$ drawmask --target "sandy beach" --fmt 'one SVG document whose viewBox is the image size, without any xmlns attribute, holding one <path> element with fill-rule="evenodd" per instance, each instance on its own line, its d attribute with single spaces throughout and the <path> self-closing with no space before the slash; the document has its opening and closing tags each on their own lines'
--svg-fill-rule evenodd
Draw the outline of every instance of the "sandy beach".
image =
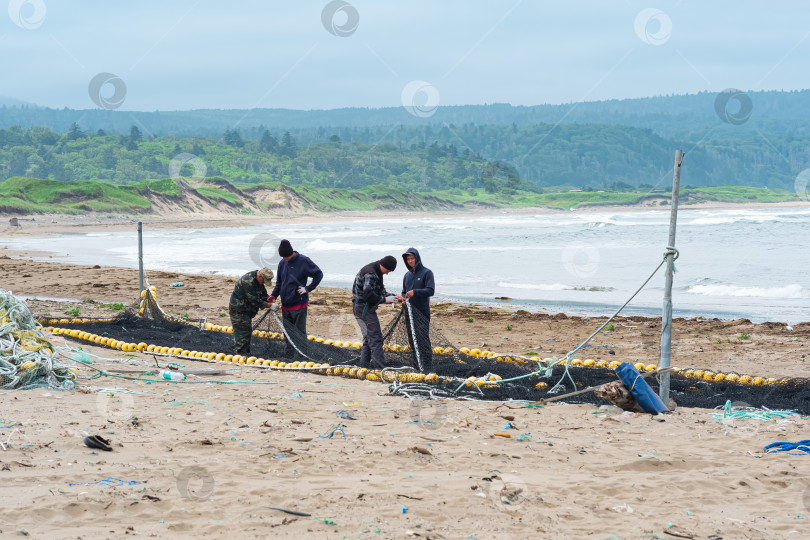
<svg viewBox="0 0 810 540">
<path fill-rule="evenodd" d="M 565 404 L 530 407 L 521 402 L 417 401 L 388 396 L 385 384 L 304 373 L 284 373 L 182 360 L 186 369 L 201 370 L 198 383 L 146 382 L 114 377 L 91 378 L 97 371 L 79 363 L 79 391 L 1 391 L 0 452 L 0 535 L 39 538 L 111 538 L 120 536 L 242 538 L 802 538 L 808 534 L 810 479 L 802 463 L 808 456 L 762 453 L 762 447 L 773 442 L 807 439 L 807 420 L 796 416 L 777 421 L 717 419 L 713 410 L 681 408 L 663 417 L 623 412 L 615 407 Z M 672 365 L 774 377 L 805 377 L 810 323 L 799 324 L 789 334 L 780 321 L 756 325 L 744 320 L 675 320 Z M 0 249 L 0 287 L 28 297 L 31 310 L 38 317 L 62 317 L 77 306 L 84 317 L 116 314 L 107 305 L 118 302 L 132 306 L 137 298 L 137 270 L 32 260 L 36 254 Z M 503 353 L 563 356 L 602 323 L 599 319 L 439 302 L 432 305 L 436 325 L 456 346 L 483 347 Z M 225 312 L 234 279 L 220 276 L 149 272 L 164 310 L 217 320 Z M 608 344 L 620 361 L 658 363 L 660 320 L 637 317 L 616 319 L 614 330 L 594 338 L 591 359 L 601 359 Z M 347 290 L 318 288 L 310 308 L 309 333 L 343 340 L 358 337 Z M 58 336 L 53 339 L 58 346 L 83 347 L 96 367 L 128 377 L 155 367 L 152 355 L 121 352 Z M 21 234 L 84 231 L 86 226 L 132 227 L 123 223 L 66 227 L 61 223 L 32 232 L 25 222 Z M 91 451 L 81 440 L 95 433 L 112 440 L 113 452 Z M 356 420 L 342 419 L 335 412 L 348 411 Z M 268 505 L 311 515 L 294 515 Z M 341 421 L 345 431 L 331 432 Z"/>
</svg>

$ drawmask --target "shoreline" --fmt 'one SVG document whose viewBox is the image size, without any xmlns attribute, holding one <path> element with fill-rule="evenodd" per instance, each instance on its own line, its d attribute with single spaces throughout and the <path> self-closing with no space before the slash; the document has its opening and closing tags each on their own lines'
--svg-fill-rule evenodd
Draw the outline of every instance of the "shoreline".
<svg viewBox="0 0 810 540">
<path fill-rule="evenodd" d="M 785 324 L 778 322 L 753 323 L 747 319 L 674 318 L 673 326 L 672 365 L 778 377 L 804 377 L 810 334 L 810 321 L 793 325 L 793 331 L 787 331 Z M 534 312 L 503 306 L 433 300 L 431 308 L 436 326 L 455 347 L 487 348 L 501 354 L 551 356 L 561 357 L 582 343 L 606 318 L 546 312 Z M 24 252 L 11 255 L 8 250 L 0 250 L 0 283 L 15 294 L 38 298 L 28 302 L 36 317 L 64 317 L 66 312 L 78 307 L 84 316 L 93 317 L 115 315 L 106 304 L 119 303 L 132 307 L 138 298 L 137 269 L 93 265 L 76 265 L 55 261 L 36 261 Z M 150 285 L 156 286 L 159 303 L 166 309 L 190 318 L 228 321 L 227 304 L 236 278 L 220 275 L 154 271 L 149 273 Z M 620 359 L 647 364 L 658 364 L 661 318 L 621 314 L 591 342 L 593 347 L 581 350 L 583 358 Z M 348 289 L 319 287 L 312 296 L 309 319 L 310 332 L 325 338 L 359 341 L 359 330 L 351 313 L 351 295 Z M 381 309 L 381 324 L 386 325 L 395 315 L 394 309 Z M 80 302 L 38 299 L 41 297 L 85 299 Z M 182 287 L 169 287 L 170 282 L 184 282 Z"/>
<path fill-rule="evenodd" d="M 627 205 L 593 205 L 571 210 L 564 210 L 545 207 L 503 208 L 472 208 L 466 209 L 392 212 L 379 210 L 304 214 L 268 214 L 247 216 L 236 214 L 208 212 L 191 213 L 180 219 L 175 215 L 148 215 L 139 219 L 145 226 L 158 229 L 208 228 L 242 227 L 285 222 L 314 223 L 384 219 L 403 220 L 417 218 L 458 218 L 472 215 L 481 216 L 548 214 L 576 213 L 585 214 L 598 214 L 606 211 L 639 212 L 655 211 L 669 213 L 671 207 L 646 204 Z M 109 213 L 98 214 L 90 213 L 80 216 L 61 214 L 43 214 L 16 216 L 21 227 L 12 227 L 8 223 L 9 216 L 0 214 L 0 236 L 38 236 L 92 232 L 135 230 L 138 221 L 135 217 Z M 694 210 L 709 210 L 810 209 L 810 203 L 800 201 L 771 203 L 730 203 L 716 202 L 679 205 L 679 213 Z"/>
</svg>

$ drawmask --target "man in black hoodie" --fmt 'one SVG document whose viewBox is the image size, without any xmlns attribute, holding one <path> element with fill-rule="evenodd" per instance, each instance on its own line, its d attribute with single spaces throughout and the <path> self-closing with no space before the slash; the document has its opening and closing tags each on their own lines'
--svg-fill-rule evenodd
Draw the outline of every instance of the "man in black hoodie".
<svg viewBox="0 0 810 540">
<path fill-rule="evenodd" d="M 385 289 L 383 283 L 383 275 L 395 270 L 397 265 L 396 259 L 389 255 L 378 261 L 365 265 L 358 273 L 355 278 L 352 290 L 353 300 L 353 312 L 363 335 L 363 342 L 360 359 L 360 367 L 381 369 L 385 367 L 382 332 L 376 311 L 379 304 L 384 303 L 392 303 L 396 302 L 396 296 L 389 294 Z"/>
<path fill-rule="evenodd" d="M 430 298 L 434 293 L 435 289 L 434 276 L 432 271 L 422 265 L 421 258 L 418 251 L 414 248 L 410 248 L 402 255 L 407 271 L 403 279 L 402 294 L 397 298 L 404 304 L 407 300 L 410 305 L 405 318 L 409 343 L 417 356 L 421 369 L 425 373 L 430 371 L 432 364 L 432 348 L 429 336 L 430 306 Z"/>
</svg>

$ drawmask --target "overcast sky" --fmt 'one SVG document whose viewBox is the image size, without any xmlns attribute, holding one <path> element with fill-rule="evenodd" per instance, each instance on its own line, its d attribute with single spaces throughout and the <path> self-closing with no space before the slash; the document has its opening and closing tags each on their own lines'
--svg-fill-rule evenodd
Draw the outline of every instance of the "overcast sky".
<svg viewBox="0 0 810 540">
<path fill-rule="evenodd" d="M 767 5 L 760 1 L 669 1 L 591 0 L 568 3 L 530 0 L 398 1 L 375 0 L 323 1 L 172 0 L 127 2 L 59 0 L 11 0 L 7 13 L 0 12 L 0 94 L 51 107 L 96 108 L 87 87 L 99 72 L 120 77 L 118 97 L 112 83 L 101 84 L 102 104 L 121 96 L 120 110 L 159 110 L 260 107 L 305 109 L 398 106 L 409 100 L 423 106 L 498 103 L 530 105 L 716 91 L 731 87 L 747 90 L 807 88 L 810 53 L 810 1 L 784 1 Z"/>
</svg>

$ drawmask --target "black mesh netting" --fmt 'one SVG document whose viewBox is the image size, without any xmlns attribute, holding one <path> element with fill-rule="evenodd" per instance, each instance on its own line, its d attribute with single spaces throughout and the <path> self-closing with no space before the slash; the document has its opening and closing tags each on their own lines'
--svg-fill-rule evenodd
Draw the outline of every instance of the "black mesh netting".
<svg viewBox="0 0 810 540">
<path fill-rule="evenodd" d="M 458 349 L 422 314 L 406 305 L 383 331 L 386 366 L 394 368 L 411 368 L 413 372 L 435 373 L 395 388 L 399 394 L 414 396 L 437 395 L 493 400 L 539 400 L 617 380 L 617 376 L 611 369 L 596 367 L 576 367 L 554 366 L 549 377 L 545 372 L 537 374 L 538 363 L 525 358 L 511 357 L 482 358 L 476 350 Z M 58 327 L 71 328 L 132 343 L 143 342 L 161 347 L 181 348 L 186 350 L 234 354 L 233 335 L 222 331 L 222 327 L 203 321 L 190 321 L 170 316 L 161 310 L 149 293 L 140 314 L 128 311 L 113 319 L 53 321 Z M 727 400 L 759 408 L 794 410 L 802 414 L 810 414 L 810 379 L 783 380 L 773 384 L 747 385 L 734 382 L 697 380 L 673 373 L 671 379 L 671 396 L 680 407 L 721 408 Z M 356 378 L 359 353 L 353 343 L 309 338 L 292 326 L 282 328 L 281 315 L 266 311 L 254 319 L 254 333 L 251 344 L 251 356 L 270 360 L 303 361 L 347 367 L 333 370 Z M 561 400 L 574 403 L 604 404 L 609 402 L 589 392 Z M 497 383 L 480 381 L 487 377 L 518 380 Z M 657 391 L 658 385 L 653 377 L 646 381 Z M 471 377 L 480 380 L 478 385 L 465 381 Z M 382 376 L 390 382 L 390 371 Z"/>
</svg>

